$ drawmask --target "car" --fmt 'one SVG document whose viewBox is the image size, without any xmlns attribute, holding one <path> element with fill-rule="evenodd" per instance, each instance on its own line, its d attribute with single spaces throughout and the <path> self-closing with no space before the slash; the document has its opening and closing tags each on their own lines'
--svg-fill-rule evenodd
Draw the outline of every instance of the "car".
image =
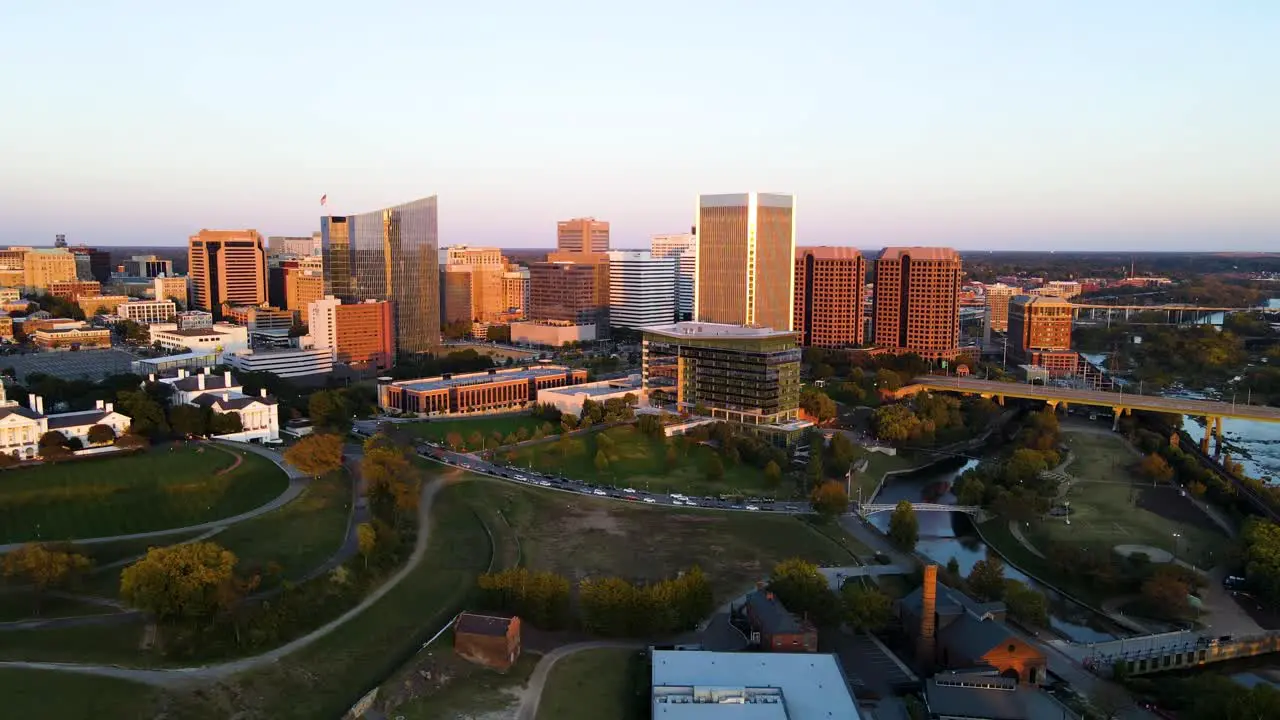
<svg viewBox="0 0 1280 720">
<path fill-rule="evenodd" d="M 759 506 L 755 505 L 748 505 L 744 508 L 749 511 L 756 511 L 760 510 Z"/>
<path fill-rule="evenodd" d="M 680 500 L 673 500 L 672 503 L 673 505 L 682 506 L 684 505 L 684 502 Z"/>
<path fill-rule="evenodd" d="M 597 489 L 597 490 L 592 491 L 593 494 L 599 496 L 605 496 L 609 495 L 605 491 Z"/>
<path fill-rule="evenodd" d="M 690 506 L 695 506 L 695 507 L 699 505 L 698 503 L 691 499 L 687 499 L 684 504 Z"/>
<path fill-rule="evenodd" d="M 543 487 L 548 487 L 552 484 L 548 481 L 544 480 L 540 480 L 537 484 Z"/>
<path fill-rule="evenodd" d="M 631 488 L 624 488 L 623 491 L 625 493 L 631 493 L 633 494 L 637 492 L 635 489 Z"/>
<path fill-rule="evenodd" d="M 628 500 L 633 501 L 638 501 L 639 499 L 636 495 L 632 494 L 627 494 L 623 497 Z"/>
<path fill-rule="evenodd" d="M 644 499 L 643 497 L 643 502 L 648 503 L 654 503 L 656 502 L 654 498 L 650 497 L 645 497 Z"/>
<path fill-rule="evenodd" d="M 670 497 L 679 500 L 684 500 L 685 498 L 684 494 L 678 493 L 672 493 L 671 492 Z"/>
</svg>

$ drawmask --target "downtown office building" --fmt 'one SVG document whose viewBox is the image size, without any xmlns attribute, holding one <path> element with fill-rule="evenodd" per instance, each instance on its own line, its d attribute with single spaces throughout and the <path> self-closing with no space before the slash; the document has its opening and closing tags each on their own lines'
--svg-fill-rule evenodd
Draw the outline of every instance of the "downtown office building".
<svg viewBox="0 0 1280 720">
<path fill-rule="evenodd" d="M 437 197 L 431 196 L 385 209 L 348 216 L 321 217 L 321 243 L 324 267 L 325 292 L 351 304 L 371 299 L 391 302 L 398 354 L 427 353 L 440 344 L 440 303 L 438 258 Z"/>
</svg>

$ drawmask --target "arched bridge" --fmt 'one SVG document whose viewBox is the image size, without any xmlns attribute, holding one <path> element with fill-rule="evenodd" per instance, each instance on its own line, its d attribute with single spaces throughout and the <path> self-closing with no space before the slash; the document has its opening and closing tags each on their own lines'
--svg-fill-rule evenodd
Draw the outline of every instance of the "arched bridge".
<svg viewBox="0 0 1280 720">
<path fill-rule="evenodd" d="M 982 509 L 978 506 L 965 506 L 934 503 L 912 503 L 912 508 L 917 512 L 958 512 L 976 516 Z M 896 508 L 896 504 L 864 504 L 857 507 L 857 513 L 864 517 L 881 512 L 892 511 Z"/>
</svg>

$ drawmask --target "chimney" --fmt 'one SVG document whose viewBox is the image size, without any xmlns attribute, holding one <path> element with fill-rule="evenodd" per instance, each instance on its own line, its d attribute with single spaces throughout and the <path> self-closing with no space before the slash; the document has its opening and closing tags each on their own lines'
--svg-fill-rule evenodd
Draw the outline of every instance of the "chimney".
<svg viewBox="0 0 1280 720">
<path fill-rule="evenodd" d="M 40 415 L 44 415 L 43 397 L 37 395 L 35 396 L 36 406 L 35 411 Z"/>
<path fill-rule="evenodd" d="M 263 399 L 267 397 L 267 389 L 264 387 L 260 389 L 260 395 Z"/>
<path fill-rule="evenodd" d="M 210 375 L 211 373 L 211 368 L 209 367 L 205 367 L 204 370 L 204 374 L 206 375 Z"/>
<path fill-rule="evenodd" d="M 228 369 L 228 371 L 224 371 L 224 387 L 232 387 L 232 380 L 231 373 Z"/>
<path fill-rule="evenodd" d="M 34 412 L 37 406 L 36 399 L 36 395 L 33 393 L 29 393 L 28 398 L 28 408 Z"/>
<path fill-rule="evenodd" d="M 153 383 L 156 382 L 156 377 L 155 373 L 151 373 L 150 375 L 149 373 L 149 381 Z"/>
<path fill-rule="evenodd" d="M 229 401 L 229 392 L 226 392 L 222 393 L 222 399 L 224 403 Z"/>
<path fill-rule="evenodd" d="M 932 669 L 934 663 L 936 648 L 936 603 L 938 566 L 934 563 L 924 567 L 924 573 L 922 589 L 922 605 L 919 636 L 917 646 L 917 663 L 922 669 L 927 671 Z"/>
<path fill-rule="evenodd" d="M 105 403 L 105 405 L 104 409 L 106 413 L 111 413 L 114 411 L 113 408 L 113 403 Z"/>
<path fill-rule="evenodd" d="M 182 368 L 181 367 L 178 371 L 178 379 L 182 379 L 186 377 L 186 370 Z"/>
<path fill-rule="evenodd" d="M 197 376 L 198 378 L 198 387 L 200 390 L 204 390 L 206 385 L 205 380 L 206 375 L 201 374 Z"/>
<path fill-rule="evenodd" d="M 104 401 L 102 400 L 97 400 L 95 404 L 95 408 L 98 410 L 103 410 L 104 406 Z"/>
</svg>

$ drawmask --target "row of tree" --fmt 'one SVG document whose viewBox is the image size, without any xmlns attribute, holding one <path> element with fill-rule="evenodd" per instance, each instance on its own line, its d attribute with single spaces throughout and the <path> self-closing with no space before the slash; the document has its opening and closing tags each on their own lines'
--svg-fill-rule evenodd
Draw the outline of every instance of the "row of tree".
<svg viewBox="0 0 1280 720">
<path fill-rule="evenodd" d="M 582 628 L 597 634 L 609 636 L 661 636 L 691 629 L 711 614 L 715 606 L 713 593 L 708 579 L 699 567 L 695 566 L 675 577 L 652 583 L 632 583 L 617 577 L 585 579 L 579 583 L 578 594 Z"/>
<path fill-rule="evenodd" d="M 877 408 L 872 415 L 872 426 L 877 438 L 894 445 L 930 446 L 939 443 L 947 443 L 965 439 L 986 429 L 992 420 L 999 415 L 999 408 L 990 399 L 978 398 L 960 399 L 946 394 L 920 393 L 913 398 L 910 404 L 900 403 Z"/>
<path fill-rule="evenodd" d="M 567 578 L 552 572 L 542 571 L 532 571 L 525 567 L 516 567 L 493 573 L 482 574 L 477 581 L 482 606 L 495 611 L 517 615 L 537 628 L 552 630 L 565 628 L 571 620 L 570 593 L 570 584 Z"/>
<path fill-rule="evenodd" d="M 873 585 L 857 580 L 846 581 L 838 592 L 832 591 L 828 580 L 816 565 L 798 558 L 791 558 L 778 563 L 773 569 L 767 587 L 790 612 L 807 617 L 818 627 L 833 627 L 843 623 L 859 631 L 878 631 L 886 628 L 893 619 L 891 598 Z"/>
</svg>

